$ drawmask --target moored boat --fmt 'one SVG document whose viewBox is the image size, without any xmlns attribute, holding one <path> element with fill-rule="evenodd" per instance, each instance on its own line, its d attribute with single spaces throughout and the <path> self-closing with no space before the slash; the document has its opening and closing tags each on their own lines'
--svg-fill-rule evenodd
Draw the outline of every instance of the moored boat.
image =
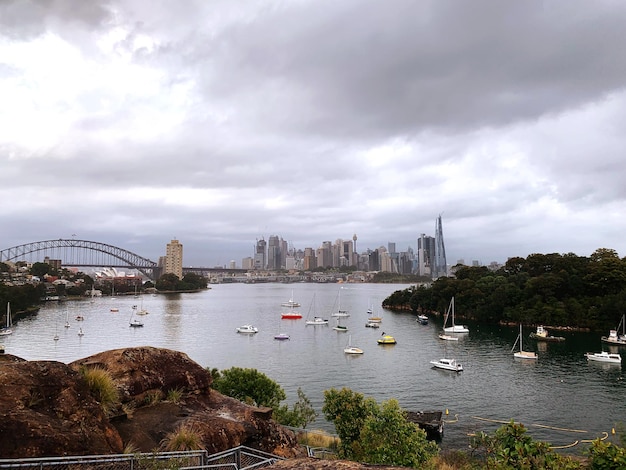
<svg viewBox="0 0 626 470">
<path fill-rule="evenodd" d="M 459 325 L 455 324 L 455 308 L 454 297 L 452 297 L 450 304 L 446 312 L 444 322 L 444 326 L 443 330 L 447 333 L 468 333 L 469 331 L 468 327 L 464 325 Z M 447 321 L 450 316 L 451 318 L 451 326 L 446 327 Z"/>
<path fill-rule="evenodd" d="M 565 341 L 565 337 L 549 335 L 547 330 L 542 326 L 537 326 L 536 331 L 529 334 L 529 337 L 538 341 L 559 342 Z"/>
<path fill-rule="evenodd" d="M 626 346 L 626 323 L 625 319 L 626 315 L 623 315 L 619 324 L 616 329 L 610 331 L 608 336 L 602 336 L 601 341 L 607 344 L 622 346 Z M 622 328 L 622 332 L 623 333 L 619 334 L 620 325 Z"/>
<path fill-rule="evenodd" d="M 306 320 L 306 325 L 328 325 L 329 322 L 328 319 L 325 319 L 321 317 L 315 317 L 311 320 Z"/>
<path fill-rule="evenodd" d="M 258 328 L 250 324 L 246 324 L 236 328 L 237 333 L 248 334 L 254 334 L 258 332 Z"/>
<path fill-rule="evenodd" d="M 273 339 L 278 340 L 289 340 L 290 338 L 290 336 L 288 334 L 284 333 L 279 333 L 273 337 L 275 338 Z"/>
<path fill-rule="evenodd" d="M 435 368 L 452 371 L 459 372 L 463 370 L 463 366 L 459 363 L 457 363 L 456 359 L 442 358 L 438 360 L 431 360 L 430 363 Z"/>
<path fill-rule="evenodd" d="M 459 338 L 456 336 L 450 335 L 443 333 L 441 333 L 438 335 L 439 339 L 449 341 L 458 341 Z"/>
<path fill-rule="evenodd" d="M 284 319 L 301 319 L 303 315 L 298 312 L 293 310 L 288 311 L 290 312 L 284 312 L 281 314 L 281 318 Z"/>
<path fill-rule="evenodd" d="M 417 317 L 417 322 L 422 323 L 420 324 L 424 325 L 428 324 L 428 316 L 427 316 L 423 314 L 419 314 Z"/>
<path fill-rule="evenodd" d="M 617 353 L 611 353 L 604 351 L 596 353 L 586 353 L 585 356 L 588 361 L 621 364 L 621 355 Z"/>
<path fill-rule="evenodd" d="M 394 337 L 383 332 L 381 336 L 377 341 L 378 344 L 383 345 L 395 345 L 397 342 L 395 338 Z"/>
</svg>

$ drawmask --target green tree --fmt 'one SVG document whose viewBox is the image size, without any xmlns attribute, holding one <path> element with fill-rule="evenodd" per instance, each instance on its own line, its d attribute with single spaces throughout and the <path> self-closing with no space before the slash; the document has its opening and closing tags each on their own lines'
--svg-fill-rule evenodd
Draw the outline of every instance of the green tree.
<svg viewBox="0 0 626 470">
<path fill-rule="evenodd" d="M 569 457 L 563 456 L 551 450 L 548 443 L 533 440 L 527 433 L 523 424 L 515 423 L 511 421 L 497 429 L 493 436 L 480 432 L 472 439 L 471 446 L 482 455 L 486 462 L 487 468 L 499 469 L 560 470 L 580 469 L 580 464 Z"/>
<path fill-rule="evenodd" d="M 375 401 L 371 398 L 366 398 L 361 394 L 344 387 L 340 390 L 332 389 L 324 391 L 324 403 L 322 411 L 327 420 L 333 423 L 338 436 L 341 441 L 338 451 L 340 457 L 350 459 L 354 459 L 359 453 L 358 445 L 361 431 L 367 418 L 374 413 L 377 405 Z"/>
<path fill-rule="evenodd" d="M 51 273 L 51 267 L 49 264 L 40 262 L 36 262 L 31 266 L 30 273 L 33 275 L 41 278 L 47 274 Z"/>
<path fill-rule="evenodd" d="M 304 393 L 300 387 L 297 391 L 298 399 L 291 409 L 286 405 L 279 406 L 274 413 L 274 418 L 280 423 L 284 425 L 302 428 L 306 428 L 306 426 L 317 418 L 317 414 L 308 398 Z"/>
<path fill-rule="evenodd" d="M 157 280 L 156 284 L 156 288 L 161 291 L 173 291 L 177 290 L 177 286 L 180 280 L 174 273 L 168 273 L 163 275 Z"/>
<path fill-rule="evenodd" d="M 373 464 L 400 466 L 416 468 L 422 468 L 426 462 L 438 455 L 439 449 L 436 443 L 426 440 L 426 432 L 422 430 L 415 424 L 406 420 L 406 414 L 395 399 L 391 399 L 382 403 L 380 407 L 375 408 L 373 413 L 365 420 L 360 436 L 358 447 L 360 451 L 360 460 Z"/>
<path fill-rule="evenodd" d="M 213 379 L 213 388 L 223 394 L 237 399 L 251 405 L 271 407 L 276 410 L 279 406 L 280 402 L 286 399 L 286 395 L 283 389 L 274 381 L 256 369 L 233 367 L 229 369 L 222 370 L 218 376 Z"/>
</svg>

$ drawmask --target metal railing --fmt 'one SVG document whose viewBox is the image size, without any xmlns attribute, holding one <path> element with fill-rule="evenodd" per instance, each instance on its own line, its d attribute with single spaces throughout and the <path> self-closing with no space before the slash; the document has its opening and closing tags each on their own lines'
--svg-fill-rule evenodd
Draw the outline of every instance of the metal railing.
<svg viewBox="0 0 626 470">
<path fill-rule="evenodd" d="M 284 459 L 279 456 L 243 446 L 240 446 L 226 451 L 210 455 L 205 451 L 168 452 L 127 454 L 76 456 L 42 458 L 0 459 L 0 470 L 18 469 L 23 470 L 168 470 L 174 469 L 183 470 L 217 469 L 242 470 L 250 470 L 268 467 L 277 461 Z"/>
</svg>

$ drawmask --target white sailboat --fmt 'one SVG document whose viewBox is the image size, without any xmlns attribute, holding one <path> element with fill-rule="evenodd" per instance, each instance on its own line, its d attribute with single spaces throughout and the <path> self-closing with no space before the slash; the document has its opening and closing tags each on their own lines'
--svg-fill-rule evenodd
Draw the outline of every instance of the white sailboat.
<svg viewBox="0 0 626 470">
<path fill-rule="evenodd" d="M 444 324 L 444 329 L 443 327 L 444 332 L 449 333 L 469 333 L 469 328 L 464 325 L 455 325 L 455 312 L 454 297 L 452 297 L 451 301 L 445 315 Z M 447 327 L 445 326 L 449 317 L 451 317 L 451 326 Z"/>
<path fill-rule="evenodd" d="M 622 317 L 616 329 L 610 331 L 608 336 L 602 336 L 601 341 L 608 344 L 626 346 L 626 315 L 622 315 Z M 620 325 L 622 330 L 620 335 Z"/>
<path fill-rule="evenodd" d="M 347 346 L 344 349 L 344 353 L 348 354 L 352 354 L 356 355 L 363 354 L 363 350 L 355 346 L 352 346 L 351 341 L 351 336 L 350 334 Z"/>
<path fill-rule="evenodd" d="M 146 315 L 150 312 L 146 309 L 144 309 L 143 304 L 143 295 L 141 295 L 140 306 L 139 310 L 136 312 L 138 316 L 139 315 Z"/>
<path fill-rule="evenodd" d="M 10 306 L 10 302 L 7 302 L 6 321 L 6 325 L 4 328 L 0 329 L 0 336 L 7 336 L 12 334 L 12 320 Z"/>
<path fill-rule="evenodd" d="M 337 298 L 337 304 L 338 308 L 337 311 L 332 313 L 331 316 L 334 317 L 349 317 L 350 315 L 347 310 L 342 310 L 341 305 L 341 300 L 340 296 L 341 290 L 339 290 Z"/>
<path fill-rule="evenodd" d="M 131 318 L 130 316 L 129 325 L 131 327 L 142 327 L 145 325 L 138 319 L 134 318 L 135 309 L 132 309 Z"/>
<path fill-rule="evenodd" d="M 307 315 L 305 323 L 307 325 L 328 325 L 328 320 L 318 316 L 317 315 L 315 299 L 316 297 L 314 293 Z"/>
<path fill-rule="evenodd" d="M 69 311 L 66 306 L 66 320 L 64 326 L 66 328 L 70 328 L 69 315 Z"/>
<path fill-rule="evenodd" d="M 523 336 L 522 333 L 522 325 L 520 322 L 520 331 L 511 351 L 512 352 L 514 351 L 517 344 L 519 341 L 519 351 L 514 352 L 514 358 L 535 360 L 539 358 L 535 352 L 524 351 L 522 341 Z"/>
</svg>

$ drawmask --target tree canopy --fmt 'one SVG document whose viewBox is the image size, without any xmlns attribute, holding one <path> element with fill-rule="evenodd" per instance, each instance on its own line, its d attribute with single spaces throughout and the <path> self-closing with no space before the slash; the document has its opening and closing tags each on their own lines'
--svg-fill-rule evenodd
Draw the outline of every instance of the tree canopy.
<svg viewBox="0 0 626 470">
<path fill-rule="evenodd" d="M 384 307 L 392 309 L 408 309 L 415 313 L 430 312 L 444 312 L 451 298 L 455 297 L 456 313 L 459 318 L 470 318 L 486 323 L 509 322 L 558 326 L 571 326 L 601 331 L 615 327 L 626 308 L 626 259 L 620 259 L 614 250 L 602 248 L 597 250 L 589 257 L 582 257 L 571 253 L 563 254 L 531 254 L 525 259 L 520 257 L 510 258 L 499 270 L 491 271 L 484 267 L 459 266 L 454 277 L 441 277 L 428 286 L 414 287 L 393 293 L 383 303 Z"/>
</svg>

